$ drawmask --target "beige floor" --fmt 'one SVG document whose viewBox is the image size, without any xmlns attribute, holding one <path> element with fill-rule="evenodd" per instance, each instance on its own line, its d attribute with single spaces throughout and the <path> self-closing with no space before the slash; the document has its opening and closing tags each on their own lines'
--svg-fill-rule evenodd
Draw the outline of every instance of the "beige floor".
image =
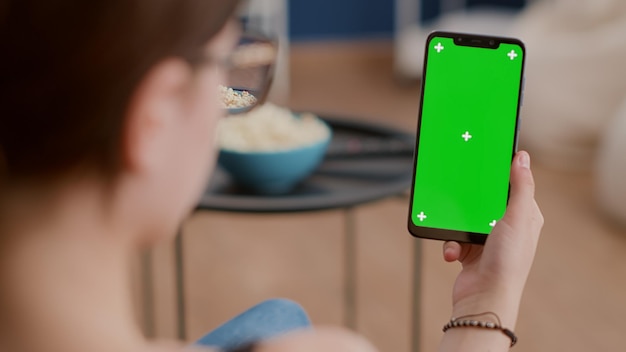
<svg viewBox="0 0 626 352">
<path fill-rule="evenodd" d="M 184 230 L 187 290 L 188 332 L 190 341 L 246 307 L 264 299 L 278 296 L 290 298 L 302 303 L 317 324 L 341 324 L 343 317 L 343 229 L 345 218 L 342 210 L 301 214 L 277 215 L 252 215 L 212 212 L 196 213 L 186 222 Z M 606 221 L 594 206 L 591 175 L 565 173 L 551 170 L 544 165 L 535 165 L 538 201 L 544 212 L 546 222 L 535 265 L 528 282 L 517 330 L 520 341 L 515 351 L 595 351 L 624 350 L 623 336 L 626 331 L 626 231 Z M 311 44 L 296 46 L 292 52 L 292 86 L 289 104 L 298 109 L 327 112 L 387 123 L 411 131 L 415 128 L 419 92 L 417 85 L 398 84 L 393 77 L 390 45 L 385 43 L 370 44 Z M 394 198 L 362 206 L 356 210 L 358 240 L 358 290 L 357 294 L 358 330 L 383 351 L 408 351 L 410 344 L 410 315 L 412 271 L 412 239 L 405 229 L 407 206 L 406 199 Z M 444 263 L 440 255 L 440 242 L 425 241 L 423 251 L 423 310 L 421 351 L 434 351 L 442 334 L 440 328 L 450 316 L 450 291 L 458 265 Z M 160 337 L 175 336 L 171 246 L 162 246 L 155 251 L 155 333 Z"/>
</svg>

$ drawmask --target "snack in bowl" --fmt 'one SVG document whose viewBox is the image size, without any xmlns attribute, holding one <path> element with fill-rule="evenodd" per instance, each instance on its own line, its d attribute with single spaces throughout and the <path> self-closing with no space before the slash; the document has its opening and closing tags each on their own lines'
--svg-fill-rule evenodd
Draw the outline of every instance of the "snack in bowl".
<svg viewBox="0 0 626 352">
<path fill-rule="evenodd" d="M 236 90 L 232 88 L 220 85 L 219 87 L 222 100 L 222 107 L 226 109 L 236 109 L 245 108 L 250 106 L 256 104 L 257 100 L 256 97 L 249 92 L 244 90 Z"/>
<path fill-rule="evenodd" d="M 222 119 L 218 127 L 218 141 L 220 148 L 219 164 L 227 171 L 238 184 L 255 193 L 264 194 L 284 194 L 292 190 L 298 183 L 311 174 L 322 161 L 332 135 L 330 127 L 315 115 L 309 113 L 295 114 L 288 109 L 267 103 L 247 113 Z"/>
</svg>

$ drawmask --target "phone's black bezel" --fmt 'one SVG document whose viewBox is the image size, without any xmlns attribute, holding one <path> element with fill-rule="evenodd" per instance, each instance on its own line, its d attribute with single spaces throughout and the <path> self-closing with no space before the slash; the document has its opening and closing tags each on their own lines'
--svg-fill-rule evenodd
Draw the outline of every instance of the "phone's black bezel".
<svg viewBox="0 0 626 352">
<path fill-rule="evenodd" d="M 520 123 L 520 112 L 523 101 L 523 91 L 525 72 L 526 49 L 524 44 L 521 40 L 514 38 L 462 33 L 435 31 L 430 33 L 426 41 L 424 55 L 423 74 L 421 82 L 420 100 L 418 118 L 416 141 L 413 164 L 413 172 L 409 205 L 408 224 L 409 233 L 414 237 L 447 241 L 465 242 L 479 244 L 484 244 L 487 239 L 488 235 L 479 233 L 424 227 L 415 225 L 412 220 L 412 207 L 414 196 L 415 182 L 417 162 L 419 151 L 420 135 L 425 84 L 427 77 L 427 60 L 431 40 L 435 37 L 439 37 L 452 38 L 456 45 L 479 47 L 490 49 L 498 49 L 501 43 L 519 45 L 523 53 L 522 58 L 522 69 L 518 95 L 517 111 L 513 147 L 511 158 L 512 160 L 517 150 L 518 138 Z"/>
</svg>

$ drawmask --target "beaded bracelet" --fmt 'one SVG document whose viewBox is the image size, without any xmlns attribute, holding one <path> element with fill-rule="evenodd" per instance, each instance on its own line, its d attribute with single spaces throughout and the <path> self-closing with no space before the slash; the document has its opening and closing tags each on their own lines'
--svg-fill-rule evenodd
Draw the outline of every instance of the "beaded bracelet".
<svg viewBox="0 0 626 352">
<path fill-rule="evenodd" d="M 461 327 L 471 327 L 491 329 L 498 330 L 502 331 L 505 335 L 511 339 L 510 347 L 513 347 L 516 343 L 518 339 L 516 335 L 510 330 L 506 328 L 501 325 L 499 317 L 495 313 L 491 312 L 485 312 L 479 314 L 467 315 L 456 318 L 453 317 L 443 328 L 444 333 L 450 328 Z M 472 318 L 484 315 L 491 315 L 495 317 L 496 323 L 487 321 L 483 321 L 468 319 L 466 318 Z"/>
</svg>

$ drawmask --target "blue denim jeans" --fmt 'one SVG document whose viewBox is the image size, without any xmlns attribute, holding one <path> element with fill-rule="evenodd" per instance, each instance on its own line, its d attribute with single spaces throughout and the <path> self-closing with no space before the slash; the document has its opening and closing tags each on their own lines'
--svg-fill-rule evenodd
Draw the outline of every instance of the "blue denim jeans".
<svg viewBox="0 0 626 352">
<path fill-rule="evenodd" d="M 221 349 L 226 351 L 235 349 L 264 340 L 297 330 L 310 328 L 311 324 L 309 319 L 306 313 L 301 306 L 292 301 L 284 299 L 272 299 L 261 303 L 255 306 L 226 322 L 211 332 L 199 339 L 196 343 L 197 345 L 208 346 Z"/>
</svg>

